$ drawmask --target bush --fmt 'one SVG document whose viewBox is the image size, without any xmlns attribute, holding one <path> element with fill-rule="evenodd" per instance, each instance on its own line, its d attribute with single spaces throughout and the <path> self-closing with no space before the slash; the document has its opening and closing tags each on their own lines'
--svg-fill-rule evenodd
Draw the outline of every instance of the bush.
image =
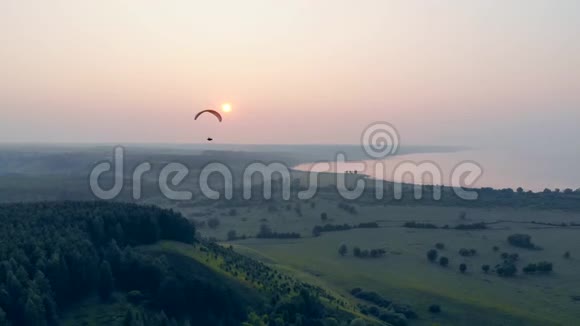
<svg viewBox="0 0 580 326">
<path fill-rule="evenodd" d="M 237 234 L 235 230 L 230 230 L 229 232 L 228 230 L 227 237 L 228 241 L 230 241 L 237 240 L 238 238 Z"/>
<path fill-rule="evenodd" d="M 490 270 L 490 266 L 488 265 L 482 265 L 481 268 L 483 272 L 487 274 L 487 272 L 488 274 Z"/>
<path fill-rule="evenodd" d="M 265 224 L 262 224 L 258 233 L 255 238 L 268 239 L 292 239 L 301 238 L 300 234 L 292 232 L 290 233 L 283 233 L 273 232 L 270 227 Z"/>
<path fill-rule="evenodd" d="M 496 266 L 496 273 L 500 276 L 505 277 L 509 277 L 514 276 L 517 272 L 517 268 L 514 263 L 509 261 L 505 261 L 503 264 L 499 265 Z"/>
<path fill-rule="evenodd" d="M 540 249 L 539 247 L 532 243 L 531 238 L 531 236 L 526 234 L 513 234 L 508 237 L 508 242 L 513 246 L 528 249 Z"/>
<path fill-rule="evenodd" d="M 345 256 L 347 254 L 348 250 L 347 246 L 345 245 L 347 244 L 342 244 L 339 248 L 338 253 L 339 251 L 340 256 Z"/>
<path fill-rule="evenodd" d="M 326 212 L 322 212 L 324 213 L 321 213 L 321 219 L 322 221 L 326 221 L 328 220 L 328 216 Z"/>
<path fill-rule="evenodd" d="M 445 245 L 443 243 L 439 242 L 440 243 L 436 243 L 435 246 L 436 248 L 440 250 L 444 250 L 445 249 Z"/>
<path fill-rule="evenodd" d="M 214 217 L 215 218 L 210 218 L 207 223 L 208 226 L 213 229 L 216 229 L 221 223 L 219 219 Z"/>
<path fill-rule="evenodd" d="M 431 229 L 438 229 L 438 227 L 436 225 L 428 223 L 419 223 L 412 221 L 411 222 L 407 222 L 403 224 L 403 227 L 408 228 L 412 228 Z"/>
<path fill-rule="evenodd" d="M 433 249 L 432 249 L 427 252 L 427 256 L 428 260 L 432 262 L 436 261 L 438 254 L 437 250 Z"/>
<path fill-rule="evenodd" d="M 459 254 L 464 257 L 468 257 L 475 256 L 477 253 L 478 252 L 474 249 L 470 249 L 462 248 L 459 250 Z"/>
<path fill-rule="evenodd" d="M 228 215 L 231 216 L 237 216 L 238 213 L 236 209 L 233 208 L 229 210 Z"/>
<path fill-rule="evenodd" d="M 429 312 L 432 313 L 437 314 L 441 312 L 441 310 L 440 306 L 436 304 L 433 304 L 429 306 Z"/>
<path fill-rule="evenodd" d="M 362 252 L 360 248 L 358 247 L 354 247 L 353 251 L 353 255 L 356 257 L 360 257 Z"/>
<path fill-rule="evenodd" d="M 439 262 L 440 265 L 444 267 L 447 267 L 449 263 L 449 259 L 448 258 L 443 256 L 444 257 L 440 257 Z"/>
<path fill-rule="evenodd" d="M 566 251 L 563 256 L 565 259 L 570 259 L 571 257 L 571 255 L 569 251 Z"/>
<path fill-rule="evenodd" d="M 553 264 L 549 262 L 544 261 L 542 262 L 537 263 L 537 268 L 538 272 L 543 272 L 548 273 L 553 271 Z"/>
<path fill-rule="evenodd" d="M 358 228 L 379 228 L 379 227 L 378 223 L 374 222 L 368 222 L 364 223 L 360 223 L 357 227 Z"/>
<path fill-rule="evenodd" d="M 461 263 L 463 264 L 460 264 L 459 269 L 461 273 L 465 273 L 467 269 L 467 265 L 465 263 Z"/>
<path fill-rule="evenodd" d="M 457 230 L 474 230 L 487 229 L 487 225 L 485 223 L 481 222 L 482 223 L 464 224 L 460 224 L 454 227 Z"/>
<path fill-rule="evenodd" d="M 531 263 L 529 264 L 523 268 L 523 272 L 528 274 L 531 273 L 535 273 L 537 270 L 537 265 L 535 263 Z"/>
<path fill-rule="evenodd" d="M 499 247 L 497 246 L 493 246 L 492 250 L 495 252 L 498 252 L 499 251 Z"/>
</svg>

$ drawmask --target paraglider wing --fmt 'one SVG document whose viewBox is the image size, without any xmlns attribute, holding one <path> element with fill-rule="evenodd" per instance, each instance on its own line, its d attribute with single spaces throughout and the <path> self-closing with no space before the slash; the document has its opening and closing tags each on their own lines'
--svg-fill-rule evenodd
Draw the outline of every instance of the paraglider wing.
<svg viewBox="0 0 580 326">
<path fill-rule="evenodd" d="M 204 110 L 196 114 L 195 119 L 196 121 L 202 114 L 207 113 L 209 113 L 214 115 L 219 121 L 220 122 L 222 122 L 222 117 L 220 113 L 214 110 Z"/>
</svg>

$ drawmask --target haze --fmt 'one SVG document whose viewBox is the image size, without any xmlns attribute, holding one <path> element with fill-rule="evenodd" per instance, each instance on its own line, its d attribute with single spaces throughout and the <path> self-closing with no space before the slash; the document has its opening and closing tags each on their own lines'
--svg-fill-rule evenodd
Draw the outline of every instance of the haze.
<svg viewBox="0 0 580 326">
<path fill-rule="evenodd" d="M 298 1 L 287 2 L 271 1 L 52 1 L 6 0 L 0 1 L 0 142 L 109 142 L 202 143 L 210 132 L 220 143 L 357 143 L 363 127 L 377 120 L 390 122 L 399 128 L 404 143 L 466 145 L 527 144 L 563 147 L 567 139 L 580 137 L 576 124 L 580 119 L 580 3 L 576 1 Z M 205 108 L 218 108 L 221 103 L 232 102 L 233 110 L 218 127 L 214 121 L 193 122 L 194 113 Z"/>
</svg>

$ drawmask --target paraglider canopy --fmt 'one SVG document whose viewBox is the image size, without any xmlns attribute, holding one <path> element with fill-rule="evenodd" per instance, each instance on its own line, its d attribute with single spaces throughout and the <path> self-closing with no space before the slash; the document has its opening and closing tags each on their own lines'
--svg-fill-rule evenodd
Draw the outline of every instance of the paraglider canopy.
<svg viewBox="0 0 580 326">
<path fill-rule="evenodd" d="M 220 113 L 214 110 L 208 109 L 210 110 L 206 110 L 200 111 L 200 112 L 196 114 L 195 119 L 196 120 L 202 115 L 206 113 L 212 114 L 220 121 L 218 122 L 222 122 L 222 117 Z"/>
</svg>

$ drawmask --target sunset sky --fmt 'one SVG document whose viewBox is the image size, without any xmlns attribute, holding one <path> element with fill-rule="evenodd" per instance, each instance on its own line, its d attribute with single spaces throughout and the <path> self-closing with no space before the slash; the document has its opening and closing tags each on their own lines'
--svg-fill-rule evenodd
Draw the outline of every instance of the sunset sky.
<svg viewBox="0 0 580 326">
<path fill-rule="evenodd" d="M 466 1 L 341 1 L 335 0 L 263 1 L 53 0 L 0 0 L 0 142 L 110 142 L 199 143 L 211 134 L 219 143 L 357 143 L 363 128 L 374 121 L 388 121 L 398 128 L 404 144 L 474 144 L 538 142 L 547 144 L 580 136 L 580 4 L 577 0 Z M 225 114 L 221 126 L 210 118 L 193 121 L 196 111 L 219 107 L 226 102 L 232 103 L 232 112 Z"/>
</svg>

